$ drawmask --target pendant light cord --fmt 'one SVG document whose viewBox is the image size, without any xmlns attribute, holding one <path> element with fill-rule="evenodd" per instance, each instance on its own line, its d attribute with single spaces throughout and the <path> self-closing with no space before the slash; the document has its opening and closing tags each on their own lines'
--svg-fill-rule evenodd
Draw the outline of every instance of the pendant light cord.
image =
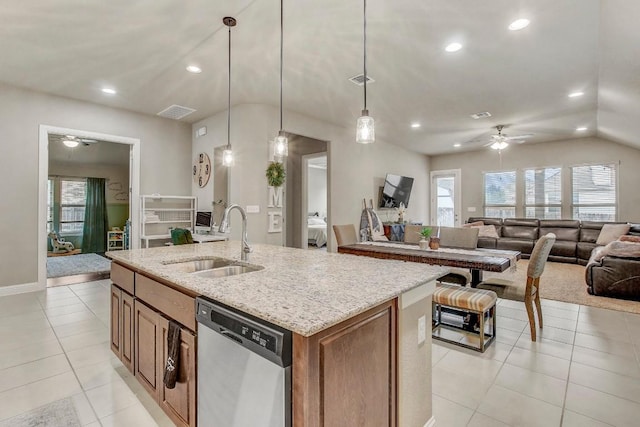
<svg viewBox="0 0 640 427">
<path fill-rule="evenodd" d="M 280 131 L 283 131 L 283 0 L 280 0 L 280 11 Z"/>
<path fill-rule="evenodd" d="M 230 148 L 230 116 L 231 94 L 231 26 L 228 26 L 228 60 L 229 58 L 228 65 L 228 133 L 228 139 L 227 148 Z"/>
<path fill-rule="evenodd" d="M 364 73 L 363 80 L 364 78 L 364 109 L 366 112 L 367 108 L 367 79 L 366 56 L 366 0 L 364 0 L 364 59 L 363 63 Z"/>
</svg>

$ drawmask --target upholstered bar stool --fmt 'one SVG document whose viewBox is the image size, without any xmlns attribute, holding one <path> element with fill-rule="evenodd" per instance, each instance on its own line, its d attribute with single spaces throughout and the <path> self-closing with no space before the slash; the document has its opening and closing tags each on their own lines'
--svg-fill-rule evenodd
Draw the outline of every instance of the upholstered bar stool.
<svg viewBox="0 0 640 427">
<path fill-rule="evenodd" d="M 333 225 L 333 230 L 335 234 L 338 246 L 350 245 L 358 242 L 355 226 L 352 224 L 348 224 L 346 225 Z"/>
</svg>

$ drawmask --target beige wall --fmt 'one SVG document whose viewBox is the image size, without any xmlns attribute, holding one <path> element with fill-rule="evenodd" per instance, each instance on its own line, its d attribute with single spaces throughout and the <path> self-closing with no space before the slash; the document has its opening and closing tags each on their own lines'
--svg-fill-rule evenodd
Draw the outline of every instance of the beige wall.
<svg viewBox="0 0 640 427">
<path fill-rule="evenodd" d="M 502 152 L 502 165 L 500 166 L 498 153 L 491 149 L 431 157 L 431 170 L 462 169 L 462 217 L 466 220 L 469 216 L 483 216 L 483 172 L 503 170 L 520 170 L 526 168 L 548 166 L 563 167 L 562 175 L 563 183 L 563 202 L 568 207 L 571 200 L 570 174 L 568 167 L 586 163 L 613 162 L 619 163 L 619 196 L 618 215 L 620 220 L 635 222 L 640 221 L 640 193 L 636 190 L 640 179 L 640 150 L 599 138 L 594 137 L 544 143 L 517 145 L 513 144 Z M 563 212 L 563 218 L 570 218 L 571 212 L 567 207 Z M 523 216 L 521 206 L 517 211 L 517 216 Z M 477 212 L 469 212 L 468 207 L 475 207 Z M 524 185 L 520 181 L 519 190 Z M 523 200 L 518 200 L 520 206 Z"/>
<path fill-rule="evenodd" d="M 406 219 L 426 221 L 428 214 L 428 202 L 429 158 L 389 144 L 381 140 L 372 145 L 355 144 L 355 118 L 354 129 L 341 128 L 298 113 L 285 111 L 284 127 L 287 132 L 329 142 L 328 163 L 329 201 L 328 205 L 330 224 L 359 224 L 363 198 L 377 200 L 379 187 L 383 182 L 387 172 L 415 177 L 410 206 Z M 266 210 L 268 191 L 264 174 L 270 158 L 269 143 L 278 132 L 278 108 L 257 104 L 245 104 L 232 107 L 231 126 L 231 140 L 237 162 L 230 172 L 230 201 L 243 205 L 260 205 L 260 214 L 249 214 L 249 237 L 251 241 L 276 244 L 282 244 L 281 233 L 267 234 L 267 217 Z M 194 139 L 193 154 L 205 150 L 209 153 L 216 146 L 226 144 L 226 112 L 222 112 L 192 125 L 194 130 L 207 125 L 207 135 Z M 239 227 L 234 227 L 232 238 L 239 237 Z M 336 245 L 333 233 L 331 233 L 330 249 Z"/>
<path fill-rule="evenodd" d="M 39 125 L 47 125 L 136 138 L 141 139 L 141 193 L 155 193 L 189 195 L 191 139 L 190 126 L 183 123 L 20 89 L 6 85 L 0 85 L 0 128 L 2 132 L 0 144 L 0 209 L 2 213 L 0 224 L 0 233 L 7 244 L 0 245 L 0 286 L 18 285 L 37 282 L 37 263 L 38 239 L 47 237 L 38 235 L 38 167 Z"/>
</svg>

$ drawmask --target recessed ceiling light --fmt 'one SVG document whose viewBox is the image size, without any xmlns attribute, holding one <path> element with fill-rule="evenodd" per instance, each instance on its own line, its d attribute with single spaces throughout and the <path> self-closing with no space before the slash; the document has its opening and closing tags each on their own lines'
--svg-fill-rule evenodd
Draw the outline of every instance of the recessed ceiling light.
<svg viewBox="0 0 640 427">
<path fill-rule="evenodd" d="M 576 131 L 585 131 L 589 129 L 586 127 L 578 127 L 577 126 Z"/>
<path fill-rule="evenodd" d="M 445 47 L 445 50 L 448 52 L 456 52 L 460 50 L 462 48 L 462 44 L 455 42 L 453 43 L 451 43 Z"/>
<path fill-rule="evenodd" d="M 521 18 L 514 21 L 508 26 L 509 30 L 515 31 L 523 29 L 527 27 L 530 23 L 531 22 L 527 19 L 525 18 Z"/>
<path fill-rule="evenodd" d="M 461 144 L 459 143 L 457 143 L 453 145 L 456 149 L 457 148 L 461 147 Z"/>
<path fill-rule="evenodd" d="M 192 73 L 197 74 L 202 72 L 202 69 L 199 67 L 195 65 L 190 65 L 186 67 L 186 70 Z"/>
<path fill-rule="evenodd" d="M 421 126 L 421 124 L 419 123 L 412 123 L 411 126 L 411 128 L 420 128 Z"/>
<path fill-rule="evenodd" d="M 568 97 L 572 98 L 579 97 L 584 95 L 584 92 L 576 91 L 578 92 L 573 92 L 568 95 Z"/>
<path fill-rule="evenodd" d="M 115 89 L 111 88 L 101 88 L 102 92 L 106 94 L 110 94 L 112 95 L 117 93 Z"/>
</svg>

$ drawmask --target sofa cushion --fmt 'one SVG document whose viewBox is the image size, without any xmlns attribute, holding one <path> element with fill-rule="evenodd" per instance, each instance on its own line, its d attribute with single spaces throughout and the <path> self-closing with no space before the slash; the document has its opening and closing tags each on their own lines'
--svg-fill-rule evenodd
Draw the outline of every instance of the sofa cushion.
<svg viewBox="0 0 640 427">
<path fill-rule="evenodd" d="M 575 258 L 577 249 L 577 242 L 560 240 L 556 240 L 556 241 L 552 247 L 550 254 L 551 255 L 566 257 L 571 257 Z"/>
<path fill-rule="evenodd" d="M 556 241 L 569 241 L 576 242 L 579 240 L 580 230 L 580 222 L 577 220 L 540 220 L 540 236 L 550 233 L 556 234 Z"/>
<path fill-rule="evenodd" d="M 538 227 L 531 227 L 504 225 L 502 228 L 502 238 L 512 238 L 528 240 L 532 241 L 537 240 L 538 236 Z"/>
<path fill-rule="evenodd" d="M 534 246 L 534 242 L 533 240 L 503 237 L 497 240 L 497 249 L 512 250 L 520 251 L 523 254 L 531 254 Z"/>
<path fill-rule="evenodd" d="M 630 224 L 630 229 L 628 233 L 630 235 L 636 236 L 640 236 L 640 224 Z"/>
<path fill-rule="evenodd" d="M 621 236 L 627 234 L 630 228 L 630 224 L 604 224 L 596 242 L 597 245 L 606 245 L 616 240 Z"/>
<path fill-rule="evenodd" d="M 497 247 L 497 243 L 498 239 L 494 238 L 488 237 L 479 236 L 478 239 L 478 245 L 477 243 L 478 248 L 496 249 Z"/>
<path fill-rule="evenodd" d="M 580 263 L 585 265 L 587 259 L 588 261 L 593 251 L 597 246 L 595 243 L 583 242 L 577 242 L 577 257 Z"/>
</svg>

